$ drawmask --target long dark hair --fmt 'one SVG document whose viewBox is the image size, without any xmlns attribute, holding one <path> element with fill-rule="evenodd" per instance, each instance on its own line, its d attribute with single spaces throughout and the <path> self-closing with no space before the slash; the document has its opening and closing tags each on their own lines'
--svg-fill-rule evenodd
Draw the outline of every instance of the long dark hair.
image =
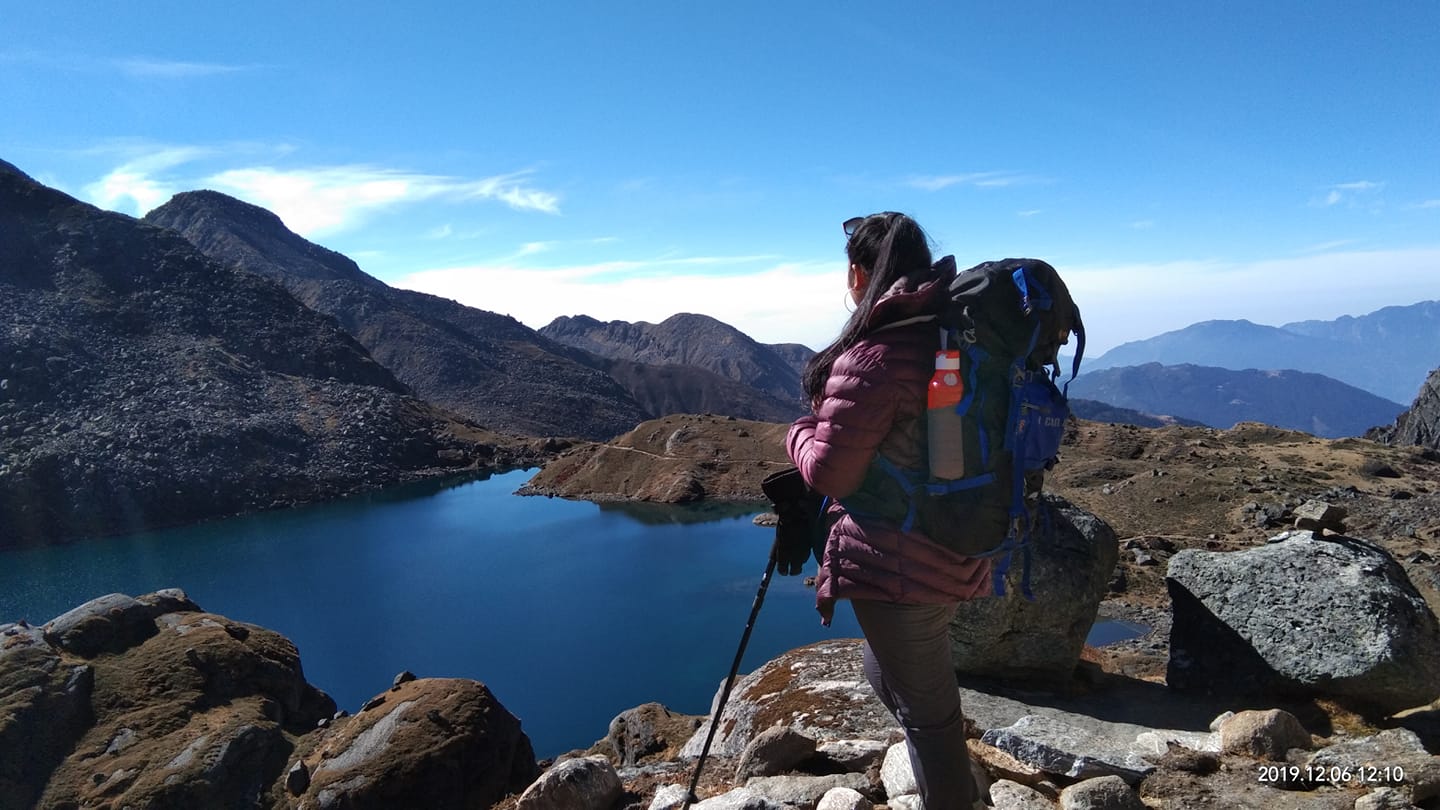
<svg viewBox="0 0 1440 810">
<path fill-rule="evenodd" d="M 932 261 L 929 239 L 915 220 L 901 213 L 885 212 L 867 216 L 852 233 L 845 247 L 849 263 L 859 265 L 867 270 L 869 279 L 861 299 L 835 341 L 810 359 L 803 374 L 804 389 L 812 404 L 819 401 L 836 358 L 856 343 L 867 331 L 870 315 L 877 301 L 905 274 L 930 268 Z"/>
</svg>

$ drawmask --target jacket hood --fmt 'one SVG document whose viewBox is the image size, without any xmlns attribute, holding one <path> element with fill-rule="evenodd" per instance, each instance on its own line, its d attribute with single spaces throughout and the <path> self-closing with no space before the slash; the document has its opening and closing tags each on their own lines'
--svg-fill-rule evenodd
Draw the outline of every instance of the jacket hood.
<svg viewBox="0 0 1440 810">
<path fill-rule="evenodd" d="M 947 255 L 930 267 L 904 275 L 891 286 L 876 303 L 867 322 L 867 332 L 893 325 L 905 320 L 937 316 L 944 310 L 949 298 L 949 285 L 956 275 L 956 267 L 953 257 Z"/>
</svg>

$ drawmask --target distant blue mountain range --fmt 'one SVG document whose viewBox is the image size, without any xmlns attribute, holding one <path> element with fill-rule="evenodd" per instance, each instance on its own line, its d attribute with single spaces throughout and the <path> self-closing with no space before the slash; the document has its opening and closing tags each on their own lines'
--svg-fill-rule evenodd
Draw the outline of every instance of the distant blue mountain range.
<svg viewBox="0 0 1440 810">
<path fill-rule="evenodd" d="M 1291 370 L 1322 374 L 1396 403 L 1411 404 L 1430 371 L 1440 366 L 1440 301 L 1425 301 L 1411 305 L 1387 307 L 1359 317 L 1346 316 L 1332 321 L 1303 321 L 1272 327 L 1241 320 L 1215 320 L 1201 322 L 1148 339 L 1126 343 L 1084 363 L 1084 371 L 1158 363 L 1168 366 L 1187 364 L 1235 370 Z"/>
<path fill-rule="evenodd" d="M 1233 370 L 1189 364 L 1165 365 L 1152 363 L 1083 372 L 1069 387 L 1070 395 L 1148 414 L 1165 414 L 1199 421 L 1212 427 L 1229 428 L 1238 422 L 1255 421 L 1327 438 L 1362 436 L 1371 428 L 1391 424 L 1405 407 L 1321 374 L 1288 370 Z"/>
</svg>

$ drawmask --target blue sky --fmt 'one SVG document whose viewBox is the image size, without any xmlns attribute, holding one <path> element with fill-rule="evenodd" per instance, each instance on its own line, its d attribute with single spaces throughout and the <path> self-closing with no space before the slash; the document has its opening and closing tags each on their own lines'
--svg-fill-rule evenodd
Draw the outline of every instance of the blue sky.
<svg viewBox="0 0 1440 810">
<path fill-rule="evenodd" d="M 654 322 L 679 311 L 710 313 L 767 342 L 828 343 L 845 317 L 842 219 L 879 210 L 908 211 L 963 265 L 1001 256 L 1034 255 L 1059 266 L 1088 320 L 1092 352 L 1215 317 L 1275 324 L 1440 299 L 1440 2 L 1247 2 L 927 3 L 769 2 L 452 3 L 0 2 L 0 156 L 43 182 L 103 207 L 138 216 L 181 190 L 214 188 L 272 209 L 302 235 L 349 256 L 387 283 L 444 295 L 539 326 L 562 314 Z"/>
</svg>

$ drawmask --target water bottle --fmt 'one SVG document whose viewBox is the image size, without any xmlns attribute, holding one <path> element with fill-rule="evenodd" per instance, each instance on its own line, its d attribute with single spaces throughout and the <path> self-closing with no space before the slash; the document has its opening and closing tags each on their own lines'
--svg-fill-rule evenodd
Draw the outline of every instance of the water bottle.
<svg viewBox="0 0 1440 810">
<path fill-rule="evenodd" d="M 964 477 L 963 418 L 956 411 L 956 406 L 964 398 L 964 386 L 960 372 L 960 354 L 958 350 L 943 350 L 936 353 L 935 371 L 928 388 L 927 424 L 929 467 L 932 478 L 953 480 Z"/>
</svg>

